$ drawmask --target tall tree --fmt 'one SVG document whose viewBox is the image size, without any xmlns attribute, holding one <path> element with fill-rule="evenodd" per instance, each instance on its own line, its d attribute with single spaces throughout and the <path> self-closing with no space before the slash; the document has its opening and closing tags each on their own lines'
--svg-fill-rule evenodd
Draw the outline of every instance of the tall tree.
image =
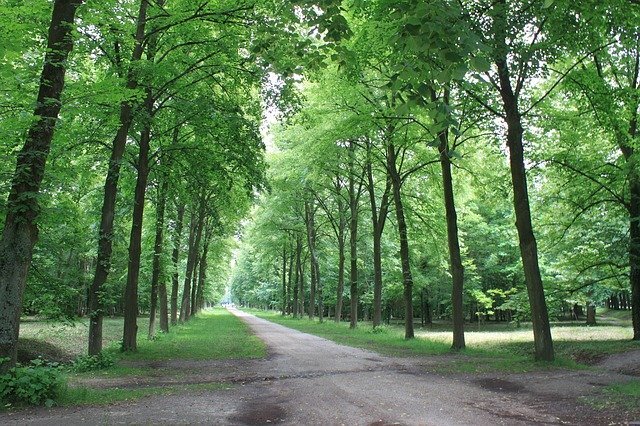
<svg viewBox="0 0 640 426">
<path fill-rule="evenodd" d="M 67 59 L 73 47 L 73 33 L 76 11 L 83 1 L 75 0 L 55 0 L 47 38 L 47 46 L 34 113 L 35 118 L 27 133 L 26 141 L 18 156 L 7 205 L 7 214 L 0 243 L 0 357 L 7 357 L 10 361 L 0 364 L 0 370 L 4 371 L 15 365 L 23 296 L 34 247 L 38 238 L 38 227 L 36 223 L 39 208 L 37 198 L 45 171 L 46 163 L 59 114 L 62 106 L 61 97 L 64 88 Z"/>
</svg>

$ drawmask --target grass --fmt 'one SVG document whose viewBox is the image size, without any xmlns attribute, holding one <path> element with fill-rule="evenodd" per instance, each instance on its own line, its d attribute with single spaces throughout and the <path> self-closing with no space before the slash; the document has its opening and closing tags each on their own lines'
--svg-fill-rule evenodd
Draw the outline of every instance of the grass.
<svg viewBox="0 0 640 426">
<path fill-rule="evenodd" d="M 211 309 L 201 313 L 186 323 L 171 328 L 169 333 L 159 333 L 155 340 L 147 339 L 148 318 L 138 318 L 138 351 L 122 353 L 119 348 L 123 325 L 123 318 L 105 318 L 103 330 L 105 350 L 116 356 L 117 364 L 108 369 L 82 373 L 65 373 L 66 379 L 76 383 L 93 378 L 125 379 L 124 383 L 135 383 L 135 376 L 146 377 L 151 375 L 178 376 L 195 372 L 187 369 L 153 369 L 148 363 L 155 361 L 180 360 L 214 360 L 260 358 L 266 356 L 266 345 L 251 333 L 247 325 L 224 309 Z M 30 354 L 65 358 L 56 360 L 68 361 L 86 353 L 88 326 L 86 319 L 70 323 L 58 323 L 38 320 L 31 318 L 21 322 L 21 341 L 32 350 Z M 172 395 L 189 391 L 223 389 L 229 385 L 218 383 L 182 385 L 108 388 L 91 388 L 84 386 L 69 386 L 62 392 L 57 401 L 59 405 L 107 404 L 121 401 L 137 399 L 152 395 Z"/>
<path fill-rule="evenodd" d="M 596 397 L 585 397 L 581 399 L 586 403 L 597 409 L 613 411 L 617 412 L 621 417 L 625 412 L 637 415 L 640 411 L 640 380 L 635 379 L 627 382 L 618 383 L 608 386 Z"/>
<path fill-rule="evenodd" d="M 467 325 L 465 336 L 467 348 L 459 353 L 451 352 L 452 337 L 450 325 L 438 324 L 428 328 L 416 328 L 416 339 L 405 340 L 403 327 L 399 325 L 384 326 L 378 331 L 374 331 L 368 323 L 362 323 L 354 330 L 349 329 L 346 322 L 337 324 L 330 320 L 322 322 L 284 317 L 274 311 L 249 310 L 254 314 L 263 318 L 297 330 L 323 337 L 341 344 L 367 349 L 389 356 L 445 356 L 442 362 L 435 362 L 434 367 L 440 371 L 473 373 L 492 372 L 524 372 L 558 368 L 582 369 L 600 359 L 607 354 L 640 348 L 640 342 L 631 341 L 632 332 L 630 323 L 626 324 L 623 316 L 615 325 L 584 326 L 579 323 L 556 323 L 552 328 L 556 358 L 553 363 L 533 362 L 533 335 L 530 327 L 516 328 L 507 324 L 484 323 L 481 327 Z"/>
<path fill-rule="evenodd" d="M 107 405 L 117 402 L 137 400 L 149 396 L 168 396 L 182 394 L 186 392 L 191 392 L 213 390 L 230 389 L 229 385 L 218 383 L 208 383 L 204 384 L 176 385 L 155 386 L 136 388 L 119 388 L 99 389 L 77 388 L 67 388 L 56 402 L 60 406 L 97 405 Z"/>
</svg>

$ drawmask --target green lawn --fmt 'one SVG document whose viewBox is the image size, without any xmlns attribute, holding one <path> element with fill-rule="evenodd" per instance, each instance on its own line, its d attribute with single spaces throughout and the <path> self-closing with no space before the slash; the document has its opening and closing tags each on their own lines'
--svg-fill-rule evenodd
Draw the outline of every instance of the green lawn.
<svg viewBox="0 0 640 426">
<path fill-rule="evenodd" d="M 521 372 L 558 367 L 569 368 L 583 368 L 606 354 L 640 348 L 640 343 L 631 341 L 632 332 L 630 323 L 625 325 L 607 325 L 587 327 L 578 322 L 557 324 L 552 327 L 557 360 L 550 364 L 532 362 L 533 354 L 533 337 L 531 329 L 526 327 L 520 328 L 511 327 L 505 324 L 492 324 L 486 323 L 479 328 L 475 325 L 467 325 L 465 335 L 467 349 L 459 353 L 451 353 L 451 333 L 450 326 L 440 324 L 430 328 L 416 328 L 416 339 L 405 340 L 403 328 L 399 325 L 384 326 L 374 332 L 370 323 L 361 322 L 355 330 L 349 329 L 349 324 L 345 322 L 337 324 L 331 320 L 326 320 L 322 323 L 316 320 L 311 321 L 307 318 L 299 319 L 284 317 L 276 311 L 247 310 L 258 316 L 294 329 L 317 335 L 342 344 L 371 350 L 389 356 L 417 356 L 448 355 L 438 368 L 449 371 L 482 372 L 500 371 L 509 372 Z"/>
</svg>

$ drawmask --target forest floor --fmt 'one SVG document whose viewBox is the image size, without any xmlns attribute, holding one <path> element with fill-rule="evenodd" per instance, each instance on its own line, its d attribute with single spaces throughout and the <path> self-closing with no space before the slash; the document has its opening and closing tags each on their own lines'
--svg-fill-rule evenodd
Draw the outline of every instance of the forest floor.
<svg viewBox="0 0 640 426">
<path fill-rule="evenodd" d="M 639 349 L 599 359 L 599 366 L 588 368 L 552 368 L 521 372 L 450 369 L 445 368 L 454 356 L 466 365 L 488 361 L 480 355 L 384 356 L 368 350 L 350 347 L 279 325 L 240 311 L 234 311 L 267 346 L 267 356 L 260 359 L 216 360 L 206 359 L 182 360 L 177 350 L 175 358 L 151 361 L 139 359 L 124 360 L 125 365 L 145 373 L 120 376 L 110 375 L 83 379 L 83 384 L 94 387 L 135 389 L 152 386 L 208 384 L 223 385 L 206 388 L 185 388 L 176 394 L 151 396 L 137 400 L 101 406 L 34 408 L 0 414 L 0 423 L 44 425 L 59 424 L 215 424 L 257 425 L 266 424 L 440 425 L 471 424 L 623 424 L 640 418 L 639 395 L 635 401 L 615 400 L 616 388 L 628 386 L 637 389 L 637 370 L 627 370 L 628 366 L 638 366 Z"/>
</svg>

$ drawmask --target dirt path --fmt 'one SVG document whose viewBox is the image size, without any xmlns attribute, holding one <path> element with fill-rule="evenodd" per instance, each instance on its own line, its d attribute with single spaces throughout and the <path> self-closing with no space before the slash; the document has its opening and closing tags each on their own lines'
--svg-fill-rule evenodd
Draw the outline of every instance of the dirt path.
<svg viewBox="0 0 640 426">
<path fill-rule="evenodd" d="M 250 425 L 279 423 L 289 425 L 439 425 L 608 424 L 625 420 L 595 412 L 577 402 L 578 397 L 595 393 L 602 386 L 625 377 L 605 372 L 558 372 L 495 376 L 441 374 L 431 371 L 428 359 L 399 359 L 383 357 L 371 352 L 339 345 L 324 339 L 289 329 L 238 311 L 233 312 L 249 324 L 255 333 L 268 344 L 270 355 L 266 360 L 200 364 L 192 366 L 199 373 L 182 378 L 188 382 L 214 380 L 236 383 L 230 390 L 195 392 L 180 396 L 150 397 L 136 402 L 116 404 L 104 407 L 37 409 L 0 415 L 0 424 L 63 425 L 88 424 L 217 424 Z M 160 375 L 148 379 L 150 383 L 172 382 Z M 184 367 L 169 363 L 162 368 Z"/>
</svg>

